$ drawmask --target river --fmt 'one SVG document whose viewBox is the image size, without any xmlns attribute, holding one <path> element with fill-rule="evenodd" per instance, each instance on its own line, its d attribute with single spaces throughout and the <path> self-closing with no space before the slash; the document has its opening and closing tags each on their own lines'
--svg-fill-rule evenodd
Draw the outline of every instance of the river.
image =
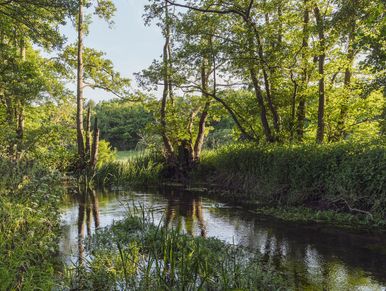
<svg viewBox="0 0 386 291">
<path fill-rule="evenodd" d="M 260 216 L 234 205 L 217 201 L 195 194 L 175 189 L 145 191 L 95 191 L 90 203 L 83 202 L 69 194 L 62 207 L 62 237 L 60 243 L 61 256 L 66 264 L 75 264 L 79 253 L 84 248 L 78 244 L 78 235 L 85 237 L 95 232 L 95 227 L 105 227 L 123 218 L 128 209 L 138 205 L 153 211 L 156 224 L 161 220 L 185 233 L 196 236 L 216 237 L 224 241 L 245 246 L 261 254 L 264 260 L 271 263 L 279 270 L 288 274 L 291 281 L 287 284 L 297 290 L 386 290 L 386 235 L 360 231 L 350 231 L 319 224 L 291 223 L 264 216 Z"/>
</svg>

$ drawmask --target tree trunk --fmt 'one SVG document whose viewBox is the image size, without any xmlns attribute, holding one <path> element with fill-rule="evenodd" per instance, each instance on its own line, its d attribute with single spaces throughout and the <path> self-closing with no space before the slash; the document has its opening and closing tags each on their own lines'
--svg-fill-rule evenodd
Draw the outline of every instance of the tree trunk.
<svg viewBox="0 0 386 291">
<path fill-rule="evenodd" d="M 318 116 L 318 120 L 317 135 L 316 139 L 318 143 L 323 143 L 324 138 L 325 124 L 324 116 L 325 114 L 325 87 L 324 74 L 325 52 L 325 46 L 324 25 L 323 20 L 319 10 L 318 6 L 314 6 L 314 12 L 316 20 L 319 42 L 318 68 L 318 72 L 320 76 L 318 93 L 319 95 Z"/>
<path fill-rule="evenodd" d="M 295 133 L 294 134 L 295 129 L 295 125 L 296 107 L 296 99 L 298 91 L 298 84 L 296 80 L 293 77 L 291 71 L 291 79 L 293 83 L 293 90 L 291 104 L 291 114 L 290 133 L 290 138 L 291 142 L 293 141 Z"/>
<path fill-rule="evenodd" d="M 199 160 L 204 142 L 205 136 L 206 121 L 208 116 L 210 104 L 210 100 L 208 99 L 206 103 L 200 118 L 199 125 L 199 129 L 195 143 L 194 148 L 194 152 L 193 157 L 195 161 Z"/>
<path fill-rule="evenodd" d="M 85 164 L 85 151 L 84 147 L 83 126 L 83 101 L 84 103 L 83 90 L 84 86 L 83 81 L 84 76 L 83 53 L 83 0 L 79 0 L 78 26 L 78 35 L 77 68 L 77 118 L 76 122 L 77 126 L 77 139 L 78 153 L 81 165 L 80 164 L 80 168 L 84 168 Z"/>
<path fill-rule="evenodd" d="M 215 100 L 221 104 L 230 115 L 243 136 L 247 138 L 250 141 L 258 141 L 257 136 L 255 135 L 249 134 L 242 124 L 241 123 L 237 115 L 238 115 L 225 101 L 220 98 L 215 94 L 211 94 L 210 96 Z"/>
<path fill-rule="evenodd" d="M 351 86 L 352 68 L 355 54 L 354 50 L 355 28 L 356 30 L 355 19 L 351 19 L 351 25 L 348 37 L 347 61 L 347 65 L 345 70 L 344 83 L 344 99 L 341 106 L 338 120 L 337 129 L 337 139 L 344 138 L 345 134 L 346 134 L 345 129 L 345 120 L 347 116 L 348 106 L 348 99 L 350 94 Z"/>
<path fill-rule="evenodd" d="M 263 97 L 259 83 L 257 78 L 255 69 L 251 66 L 249 72 L 250 70 L 250 74 L 254 88 L 256 97 L 260 108 L 260 117 L 263 128 L 264 134 L 268 142 L 273 142 L 274 140 L 270 129 L 269 124 L 267 119 L 266 110 Z"/>
<path fill-rule="evenodd" d="M 23 147 L 24 129 L 25 122 L 24 111 L 24 107 L 22 103 L 20 101 L 17 110 L 17 121 L 16 136 L 17 140 L 16 153 L 16 160 L 20 160 L 22 151 Z"/>
<path fill-rule="evenodd" d="M 305 93 L 304 93 L 308 86 L 308 57 L 305 51 L 308 47 L 309 34 L 308 30 L 309 20 L 309 10 L 307 6 L 308 4 L 308 0 L 304 0 L 303 28 L 302 52 L 302 68 L 303 66 L 302 73 L 302 82 L 301 87 L 302 91 L 299 97 L 299 101 L 297 111 L 297 137 L 299 141 L 302 141 L 304 136 L 304 127 L 306 111 L 306 104 Z"/>
<path fill-rule="evenodd" d="M 91 110 L 89 106 L 87 110 L 86 127 L 85 131 L 86 139 L 85 158 L 87 160 L 91 160 Z"/>
<path fill-rule="evenodd" d="M 24 109 L 24 105 L 23 96 L 19 96 L 20 99 L 19 99 L 15 108 L 16 118 L 16 141 L 17 139 L 16 146 L 16 153 L 15 151 L 16 160 L 20 160 L 23 148 L 24 128 L 25 122 Z M 20 58 L 22 62 L 26 62 L 26 46 L 25 41 L 23 37 L 21 37 L 20 42 Z"/>
<path fill-rule="evenodd" d="M 164 145 L 167 160 L 172 161 L 174 158 L 174 150 L 171 142 L 167 132 L 166 110 L 167 106 L 167 100 L 170 95 L 171 91 L 171 83 L 169 73 L 170 49 L 170 27 L 168 21 L 169 21 L 168 10 L 168 4 L 165 0 L 165 17 L 166 27 L 164 33 L 165 38 L 165 42 L 163 50 L 163 67 L 164 65 L 163 74 L 163 83 L 164 88 L 163 89 L 163 93 L 161 103 L 160 113 L 161 133 Z"/>
<path fill-rule="evenodd" d="M 204 144 L 205 133 L 206 121 L 208 116 L 210 104 L 210 100 L 208 94 L 204 92 L 208 92 L 209 82 L 209 73 L 207 73 L 207 68 L 208 66 L 206 61 L 204 60 L 202 65 L 201 72 L 201 80 L 203 91 L 203 97 L 207 100 L 206 102 L 199 121 L 197 137 L 194 145 L 193 158 L 195 161 L 199 160 L 203 144 Z"/>
<path fill-rule="evenodd" d="M 266 93 L 266 97 L 270 111 L 271 111 L 273 119 L 274 128 L 277 133 L 280 131 L 279 118 L 277 111 L 272 99 L 270 79 L 267 70 L 265 66 L 264 58 L 264 54 L 263 47 L 261 42 L 259 33 L 258 33 L 255 28 L 255 34 L 257 42 L 258 48 L 258 52 L 260 63 L 262 69 L 264 82 L 264 85 Z"/>
<path fill-rule="evenodd" d="M 98 122 L 97 117 L 95 117 L 93 135 L 93 140 L 91 152 L 90 166 L 90 170 L 95 171 L 98 159 L 99 140 L 99 136 L 100 134 L 98 126 Z"/>
</svg>

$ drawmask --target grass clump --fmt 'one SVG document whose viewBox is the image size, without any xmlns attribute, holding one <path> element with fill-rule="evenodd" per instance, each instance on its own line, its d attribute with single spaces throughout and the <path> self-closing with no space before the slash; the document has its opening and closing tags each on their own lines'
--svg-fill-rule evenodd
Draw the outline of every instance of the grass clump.
<svg viewBox="0 0 386 291">
<path fill-rule="evenodd" d="M 0 290 L 49 290 L 55 286 L 55 268 L 58 262 L 54 259 L 58 251 L 59 225 L 60 217 L 58 212 L 62 188 L 58 174 L 45 171 L 40 167 L 32 163 L 21 162 L 17 164 L 12 163 L 6 160 L 0 160 L 0 179 L 1 183 L 0 192 Z"/>
<path fill-rule="evenodd" d="M 113 225 L 109 228 L 101 231 L 93 237 L 89 251 L 93 258 L 86 265 L 79 267 L 71 273 L 71 287 L 83 290 L 152 290 L 279 290 L 284 284 L 284 275 L 273 272 L 268 264 L 262 262 L 261 258 L 241 247 L 224 243 L 218 239 L 195 237 L 179 233 L 176 230 L 154 225 L 147 216 L 141 216 L 129 215 L 126 219 Z"/>
<path fill-rule="evenodd" d="M 94 180 L 98 186 L 120 186 L 124 185 L 126 186 L 139 185 L 158 184 L 159 182 L 160 173 L 164 166 L 163 158 L 160 154 L 152 152 L 148 152 L 144 151 L 135 155 L 127 155 L 124 160 L 119 160 L 107 163 L 102 166 L 98 170 Z"/>
</svg>

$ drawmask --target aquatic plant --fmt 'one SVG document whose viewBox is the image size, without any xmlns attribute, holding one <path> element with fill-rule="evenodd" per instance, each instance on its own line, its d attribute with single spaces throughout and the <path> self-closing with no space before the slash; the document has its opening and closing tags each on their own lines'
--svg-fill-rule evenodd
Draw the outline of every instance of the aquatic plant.
<svg viewBox="0 0 386 291">
<path fill-rule="evenodd" d="M 142 210 L 136 215 L 132 213 L 127 215 L 126 219 L 98 232 L 92 239 L 89 251 L 93 258 L 84 266 L 78 266 L 70 271 L 70 287 L 85 290 L 93 290 L 102 288 L 104 290 L 147 290 L 152 289 L 163 290 L 279 290 L 284 284 L 284 275 L 273 271 L 268 263 L 262 261 L 259 255 L 250 252 L 242 247 L 225 243 L 214 238 L 193 237 L 162 226 L 162 222 L 158 225 L 152 224 L 152 216 Z"/>
</svg>

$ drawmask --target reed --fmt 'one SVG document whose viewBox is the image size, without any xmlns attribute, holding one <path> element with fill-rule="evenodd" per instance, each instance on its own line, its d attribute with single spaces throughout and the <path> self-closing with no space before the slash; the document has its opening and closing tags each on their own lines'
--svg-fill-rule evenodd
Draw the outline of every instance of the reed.
<svg viewBox="0 0 386 291">
<path fill-rule="evenodd" d="M 152 152 L 142 152 L 142 153 L 129 157 L 123 161 L 115 161 L 104 164 L 98 171 L 94 179 L 95 183 L 100 186 L 127 185 L 125 186 L 136 185 L 156 184 L 159 182 L 160 172 L 163 167 L 163 159 L 160 154 Z"/>
</svg>

